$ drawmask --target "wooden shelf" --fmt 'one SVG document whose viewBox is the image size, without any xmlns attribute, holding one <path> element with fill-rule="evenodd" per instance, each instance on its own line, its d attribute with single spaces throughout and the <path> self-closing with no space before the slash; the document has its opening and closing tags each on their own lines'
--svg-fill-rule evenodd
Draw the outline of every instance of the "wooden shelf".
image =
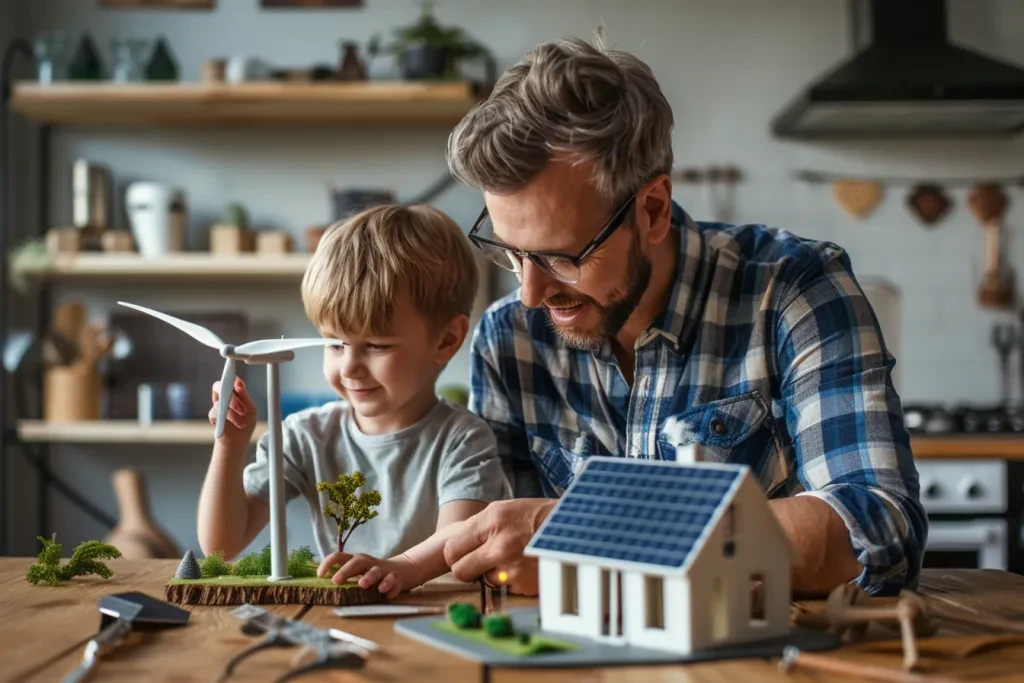
<svg viewBox="0 0 1024 683">
<path fill-rule="evenodd" d="M 50 124 L 198 126 L 283 125 L 372 126 L 455 125 L 476 103 L 468 83 L 369 82 L 365 83 L 301 83 L 255 82 L 238 84 L 206 83 L 159 84 L 155 83 L 119 84 L 106 82 L 91 84 L 72 82 L 41 85 L 30 81 L 14 85 L 11 103 L 12 110 L 32 120 Z"/>
<path fill-rule="evenodd" d="M 1011 460 L 1024 460 L 1024 436 L 1017 436 L 1010 434 L 978 435 L 966 434 L 968 435 L 913 435 L 911 441 L 912 450 L 916 459 L 966 458 L 993 458 Z"/>
<path fill-rule="evenodd" d="M 42 443 L 149 444 L 180 444 L 213 445 L 213 427 L 206 421 L 157 421 L 148 426 L 144 426 L 133 420 L 96 420 L 92 421 L 66 422 L 19 421 L 17 431 L 21 441 Z M 260 422 L 253 436 L 253 443 L 266 431 L 266 425 Z"/>
<path fill-rule="evenodd" d="M 311 255 L 304 253 L 274 255 L 262 254 L 212 254 L 204 252 L 174 254 L 157 258 L 147 258 L 134 253 L 106 253 L 84 252 L 76 254 L 63 254 L 55 256 L 48 265 L 19 268 L 18 273 L 30 278 L 51 279 L 155 279 L 198 278 L 208 280 L 285 278 L 299 279 L 304 273 Z"/>
</svg>

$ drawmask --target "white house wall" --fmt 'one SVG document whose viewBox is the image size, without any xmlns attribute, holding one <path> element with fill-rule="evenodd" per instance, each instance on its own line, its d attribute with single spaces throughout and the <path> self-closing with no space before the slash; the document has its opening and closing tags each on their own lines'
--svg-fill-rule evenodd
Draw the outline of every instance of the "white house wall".
<svg viewBox="0 0 1024 683">
<path fill-rule="evenodd" d="M 692 648 L 703 649 L 713 645 L 772 637 L 789 632 L 790 578 L 790 559 L 784 544 L 781 528 L 774 524 L 757 484 L 746 478 L 733 501 L 736 509 L 733 557 L 724 556 L 725 526 L 718 524 L 688 573 L 692 600 Z M 764 625 L 753 625 L 750 618 L 750 576 L 757 573 L 765 574 L 766 581 Z M 716 576 L 723 580 L 726 626 L 726 636 L 720 639 L 713 638 L 713 611 L 711 606 Z"/>
<path fill-rule="evenodd" d="M 689 599 L 686 579 L 676 576 L 663 577 L 663 603 L 664 629 L 651 629 L 646 627 L 646 608 L 647 604 L 644 573 L 626 572 L 623 576 L 623 604 L 625 611 L 623 625 L 623 634 L 627 643 L 634 645 L 669 650 L 685 654 L 690 652 L 690 618 Z"/>
<path fill-rule="evenodd" d="M 578 615 L 562 615 L 562 562 L 551 558 L 540 558 L 538 563 L 541 627 L 546 631 L 566 633 L 595 638 L 601 636 L 602 616 L 600 601 L 600 571 L 598 567 L 587 565 L 577 565 L 578 605 Z"/>
</svg>

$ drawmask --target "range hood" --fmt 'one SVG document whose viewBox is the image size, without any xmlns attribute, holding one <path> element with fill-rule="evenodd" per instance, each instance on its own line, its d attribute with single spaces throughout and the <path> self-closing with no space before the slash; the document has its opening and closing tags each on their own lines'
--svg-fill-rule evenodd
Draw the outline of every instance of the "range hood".
<svg viewBox="0 0 1024 683">
<path fill-rule="evenodd" d="M 872 44 L 819 78 L 792 100 L 772 121 L 772 130 L 777 137 L 818 139 L 945 136 L 1008 136 L 1024 130 L 1024 69 L 948 43 L 946 9 L 944 0 L 870 0 Z"/>
</svg>

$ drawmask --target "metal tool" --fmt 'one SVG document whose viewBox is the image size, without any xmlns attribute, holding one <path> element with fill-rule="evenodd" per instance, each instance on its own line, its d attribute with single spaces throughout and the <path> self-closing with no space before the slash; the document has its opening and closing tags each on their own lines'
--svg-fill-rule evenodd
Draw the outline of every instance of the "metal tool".
<svg viewBox="0 0 1024 683">
<path fill-rule="evenodd" d="M 99 610 L 102 614 L 100 631 L 88 642 L 81 664 L 63 679 L 63 683 L 78 683 L 86 679 L 101 657 L 114 650 L 133 629 L 161 628 L 186 624 L 191 614 L 187 611 L 139 592 L 128 592 L 101 597 L 99 604 Z"/>
<path fill-rule="evenodd" d="M 1010 398 L 1010 355 L 1018 343 L 1017 329 L 1014 325 L 1003 323 L 995 323 L 992 328 L 991 343 L 999 355 L 1001 388 L 1001 405 L 1004 409 L 1009 406 Z"/>
<path fill-rule="evenodd" d="M 265 635 L 262 640 L 238 653 L 229 660 L 219 680 L 222 681 L 232 674 L 236 665 L 251 654 L 273 647 L 300 646 L 315 653 L 312 661 L 287 671 L 277 679 L 277 683 L 282 683 L 293 678 L 323 669 L 357 669 L 364 666 L 367 653 L 380 651 L 377 644 L 337 629 L 321 629 L 302 622 L 291 620 L 268 612 L 263 608 L 249 604 L 244 604 L 229 613 L 245 621 L 241 628 L 248 635 Z"/>
</svg>

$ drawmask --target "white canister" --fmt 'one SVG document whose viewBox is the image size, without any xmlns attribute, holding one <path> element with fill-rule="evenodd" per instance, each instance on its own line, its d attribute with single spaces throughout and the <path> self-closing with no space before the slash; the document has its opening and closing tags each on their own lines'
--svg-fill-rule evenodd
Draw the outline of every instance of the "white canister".
<svg viewBox="0 0 1024 683">
<path fill-rule="evenodd" d="M 148 182 L 136 182 L 128 186 L 126 194 L 126 207 L 136 244 L 141 255 L 147 257 L 158 257 L 184 250 L 187 214 L 183 192 L 179 190 L 160 183 Z"/>
</svg>

